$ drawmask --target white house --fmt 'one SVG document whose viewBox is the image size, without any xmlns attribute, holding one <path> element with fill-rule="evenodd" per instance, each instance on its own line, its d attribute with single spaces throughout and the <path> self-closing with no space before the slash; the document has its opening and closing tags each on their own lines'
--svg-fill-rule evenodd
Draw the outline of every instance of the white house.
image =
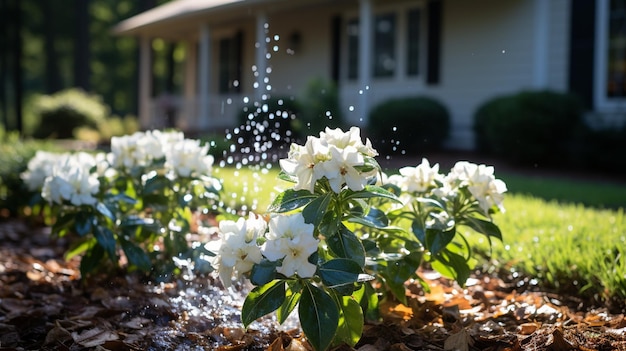
<svg viewBox="0 0 626 351">
<path fill-rule="evenodd" d="M 416 95 L 433 96 L 446 105 L 452 117 L 452 130 L 447 145 L 452 148 L 469 149 L 473 147 L 472 118 L 477 106 L 494 96 L 529 89 L 549 89 L 575 92 L 585 100 L 591 112 L 590 119 L 602 125 L 623 121 L 626 111 L 626 2 L 615 0 L 228 0 L 175 0 L 121 22 L 114 29 L 115 34 L 140 37 L 140 121 L 145 128 L 163 126 L 162 109 L 151 92 L 151 40 L 155 38 L 185 43 L 186 47 L 183 96 L 173 98 L 178 110 L 177 126 L 185 130 L 201 131 L 234 126 L 236 114 L 244 103 L 262 100 L 265 94 L 298 96 L 312 78 L 320 77 L 336 82 L 346 123 L 365 126 L 368 109 L 389 98 Z"/>
</svg>

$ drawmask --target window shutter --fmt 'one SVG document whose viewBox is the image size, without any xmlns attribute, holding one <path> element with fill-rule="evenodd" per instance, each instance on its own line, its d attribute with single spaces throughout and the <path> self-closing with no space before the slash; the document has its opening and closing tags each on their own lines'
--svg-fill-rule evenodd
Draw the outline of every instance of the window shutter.
<svg viewBox="0 0 626 351">
<path fill-rule="evenodd" d="M 427 61 L 426 82 L 430 85 L 438 84 L 440 81 L 441 44 L 442 22 L 442 0 L 430 0 L 427 5 L 428 22 L 427 55 Z"/>
<path fill-rule="evenodd" d="M 596 5 L 595 1 L 583 0 L 572 0 L 571 3 L 569 65 L 569 70 L 568 74 L 569 82 L 569 91 L 581 97 L 587 108 L 593 108 L 594 66 L 595 25 L 596 15 Z"/>
</svg>

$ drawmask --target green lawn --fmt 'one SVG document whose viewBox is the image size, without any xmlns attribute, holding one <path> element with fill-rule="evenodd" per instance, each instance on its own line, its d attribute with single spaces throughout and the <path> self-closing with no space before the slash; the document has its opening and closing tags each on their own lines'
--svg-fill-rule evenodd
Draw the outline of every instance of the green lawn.
<svg viewBox="0 0 626 351">
<path fill-rule="evenodd" d="M 626 217 L 623 212 L 626 207 L 626 185 L 597 183 L 555 178 L 545 179 L 533 178 L 515 174 L 498 174 L 496 169 L 496 175 L 507 183 L 509 191 L 505 200 L 506 213 L 497 215 L 495 219 L 503 232 L 504 242 L 495 242 L 490 256 L 496 271 L 508 270 L 535 279 L 538 284 L 547 288 L 569 293 L 576 291 L 584 296 L 618 300 L 626 298 Z M 267 171 L 227 168 L 217 170 L 216 176 L 223 178 L 231 206 L 246 206 L 262 214 L 277 193 L 280 186 L 285 187 L 290 185 L 277 180 L 278 168 Z M 476 246 L 480 253 L 488 254 L 487 243 L 481 242 L 482 237 L 469 233 L 469 239 L 478 242 Z"/>
</svg>

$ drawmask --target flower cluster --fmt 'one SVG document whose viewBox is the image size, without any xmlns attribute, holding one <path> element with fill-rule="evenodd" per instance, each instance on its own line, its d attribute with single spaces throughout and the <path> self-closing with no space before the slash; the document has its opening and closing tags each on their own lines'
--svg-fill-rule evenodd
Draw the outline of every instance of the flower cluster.
<svg viewBox="0 0 626 351">
<path fill-rule="evenodd" d="M 305 145 L 292 144 L 287 159 L 280 160 L 280 166 L 285 173 L 297 179 L 294 190 L 307 190 L 313 193 L 317 181 L 325 179 L 334 193 L 339 193 L 344 185 L 354 191 L 362 190 L 371 178 L 376 175 L 377 166 L 373 158 L 378 154 L 372 147 L 371 142 L 367 139 L 365 145 L 361 140 L 359 127 L 352 127 L 347 133 L 338 128 L 334 129 L 327 128 L 317 137 L 309 136 Z"/>
<path fill-rule="evenodd" d="M 433 197 L 447 201 L 451 201 L 459 197 L 463 189 L 467 189 L 483 213 L 488 216 L 491 212 L 496 211 L 505 212 L 503 202 L 504 194 L 507 190 L 506 185 L 502 180 L 495 178 L 493 166 L 479 165 L 466 161 L 460 161 L 455 164 L 447 175 L 439 173 L 439 164 L 431 165 L 427 159 L 423 159 L 420 165 L 413 167 L 404 167 L 399 170 L 399 174 L 392 175 L 387 178 L 387 182 L 400 188 L 405 204 L 408 199 L 416 197 Z"/>
<path fill-rule="evenodd" d="M 318 266 L 309 262 L 308 258 L 317 251 L 319 240 L 313 236 L 314 226 L 305 222 L 301 214 L 297 212 L 289 215 L 275 215 L 269 220 L 269 224 L 260 216 L 250 213 L 248 219 L 240 218 L 236 221 L 228 220 L 221 221 L 219 225 L 219 234 L 221 238 L 218 245 L 215 264 L 221 280 L 226 287 L 230 286 L 233 274 L 237 278 L 250 272 L 255 264 L 259 264 L 263 258 L 277 266 L 276 271 L 286 277 L 297 276 L 301 278 L 309 278 L 313 276 Z"/>
<path fill-rule="evenodd" d="M 209 145 L 201 145 L 199 140 L 185 138 L 183 133 L 176 131 L 164 132 L 157 130 L 143 132 L 137 132 L 131 135 L 111 138 L 111 147 L 110 162 L 113 167 L 127 171 L 139 167 L 147 167 L 165 159 L 165 167 L 170 174 L 185 177 L 201 174 L 210 174 L 214 160 L 212 155 L 208 154 Z"/>
<path fill-rule="evenodd" d="M 92 173 L 92 169 L 98 162 L 93 155 L 83 152 L 58 154 L 42 151 L 38 151 L 33 158 L 29 161 L 27 170 L 20 175 L 30 191 L 40 191 L 43 198 L 49 202 L 60 205 L 68 203 L 75 206 L 88 205 L 94 205 L 97 200 L 95 196 L 99 190 L 99 182 L 97 174 Z"/>
<path fill-rule="evenodd" d="M 57 219 L 52 231 L 57 235 L 76 234 L 86 242 L 78 247 L 84 251 L 89 260 L 83 260 L 86 270 L 93 269 L 106 254 L 117 264 L 119 248 L 123 250 L 130 265 L 146 271 L 152 267 L 152 260 L 161 260 L 188 255 L 204 259 L 205 253 L 193 253 L 185 237 L 190 231 L 193 224 L 192 210 L 207 211 L 217 209 L 221 185 L 219 181 L 211 177 L 213 158 L 209 153 L 209 146 L 201 144 L 200 140 L 186 139 L 181 131 L 163 132 L 156 130 L 111 138 L 111 152 L 88 153 L 84 152 L 56 154 L 39 152 L 28 162 L 28 169 L 20 175 L 27 188 L 35 193 L 37 211 L 47 206 Z M 197 267 L 206 267 L 205 262 L 200 262 Z M 146 251 L 155 253 L 149 256 Z"/>
</svg>

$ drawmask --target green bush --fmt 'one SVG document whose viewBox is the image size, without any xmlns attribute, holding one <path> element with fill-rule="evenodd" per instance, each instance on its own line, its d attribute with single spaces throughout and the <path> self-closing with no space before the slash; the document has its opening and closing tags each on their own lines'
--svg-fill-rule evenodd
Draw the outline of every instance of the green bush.
<svg viewBox="0 0 626 351">
<path fill-rule="evenodd" d="M 519 93 L 497 97 L 486 102 L 477 109 L 474 116 L 474 129 L 476 137 L 476 144 L 479 151 L 503 157 L 524 164 L 555 163 L 562 163 L 568 159 L 575 140 L 574 135 L 583 128 L 582 117 L 582 105 L 576 97 L 568 94 L 550 91 L 524 91 Z"/>
<path fill-rule="evenodd" d="M 62 139 L 73 138 L 75 129 L 79 127 L 86 127 L 97 130 L 98 126 L 104 122 L 109 113 L 109 109 L 107 105 L 103 103 L 100 97 L 96 95 L 90 95 L 78 89 L 68 89 L 52 95 L 42 95 L 33 101 L 33 109 L 39 120 L 38 126 L 34 129 L 33 136 L 37 138 L 53 138 Z"/>
<path fill-rule="evenodd" d="M 378 151 L 389 154 L 404 150 L 409 154 L 418 151 L 430 151 L 439 149 L 449 133 L 450 125 L 450 116 L 445 106 L 433 98 L 422 96 L 392 99 L 375 106 L 369 114 L 368 134 Z"/>
<path fill-rule="evenodd" d="M 264 143 L 271 142 L 275 145 L 281 145 L 288 144 L 297 139 L 300 135 L 298 123 L 296 121 L 296 116 L 300 113 L 301 109 L 299 104 L 293 97 L 273 97 L 263 102 L 250 104 L 244 107 L 238 117 L 240 127 L 235 132 L 234 139 L 243 138 L 242 143 L 237 142 L 238 144 L 253 145 L 256 143 Z"/>
<path fill-rule="evenodd" d="M 86 126 L 74 128 L 74 137 L 79 140 L 90 141 L 96 143 L 108 143 L 111 137 L 117 136 L 130 135 L 140 130 L 139 120 L 134 116 L 128 115 L 123 117 L 113 116 L 106 118 L 99 122 L 96 129 Z"/>
<path fill-rule="evenodd" d="M 61 149 L 48 142 L 33 140 L 22 140 L 17 132 L 7 132 L 0 126 L 0 217 L 10 217 L 18 215 L 21 208 L 27 205 L 32 196 L 31 192 L 27 189 L 20 177 L 20 174 L 27 169 L 28 162 L 35 154 L 38 150 L 49 151 L 58 151 Z"/>
<path fill-rule="evenodd" d="M 327 127 L 332 128 L 339 128 L 343 127 L 343 118 L 340 107 L 338 91 L 336 85 L 320 78 L 317 78 L 310 81 L 304 94 L 302 100 L 301 112 L 296 120 L 299 124 L 296 128 L 300 135 L 317 135 Z"/>
</svg>

